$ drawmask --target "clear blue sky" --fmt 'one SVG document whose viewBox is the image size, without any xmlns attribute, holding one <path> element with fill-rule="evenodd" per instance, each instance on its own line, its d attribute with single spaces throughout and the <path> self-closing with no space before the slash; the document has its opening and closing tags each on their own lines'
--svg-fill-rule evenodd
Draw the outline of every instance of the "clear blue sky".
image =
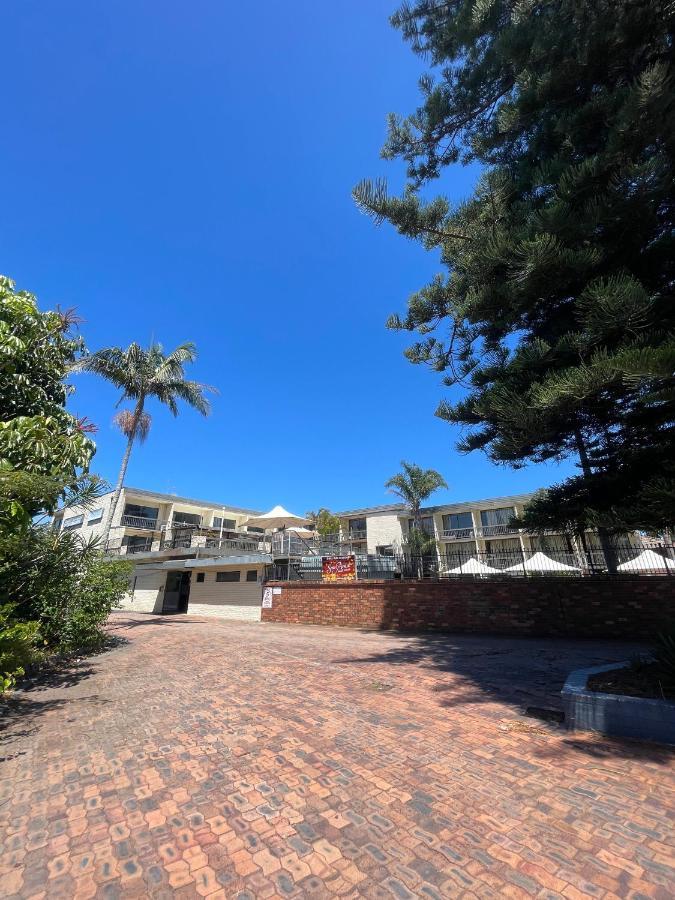
<svg viewBox="0 0 675 900">
<path fill-rule="evenodd" d="M 387 22 L 396 0 L 345 0 L 337 5 L 305 0 L 260 0 L 252 6 L 212 0 L 118 0 L 114 3 L 25 0 L 2 4 L 4 140 L 0 146 L 3 198 L 0 220 L 1 270 L 38 295 L 42 307 L 77 306 L 89 348 L 157 339 L 169 348 L 189 338 L 201 354 L 190 375 L 220 388 L 209 420 L 187 410 L 177 420 L 155 407 L 152 436 L 134 452 L 127 483 L 263 509 L 279 502 L 299 512 L 322 505 L 337 509 L 392 501 L 382 486 L 404 458 L 442 471 L 451 488 L 436 499 L 452 501 L 528 490 L 557 481 L 570 469 L 534 467 L 518 472 L 493 466 L 483 455 L 461 456 L 453 449 L 458 432 L 432 415 L 443 392 L 438 377 L 401 357 L 406 339 L 383 328 L 386 318 L 437 271 L 437 259 L 386 227 L 378 229 L 353 206 L 349 191 L 361 177 L 387 175 L 393 190 L 403 185 L 403 168 L 379 159 L 388 111 L 409 112 L 417 101 L 417 79 L 423 65 Z M 71 408 L 99 424 L 94 470 L 112 481 L 124 444 L 110 424 L 116 395 L 111 386 L 80 375 Z M 456 167 L 440 187 L 455 200 L 469 193 L 477 172 Z"/>
</svg>

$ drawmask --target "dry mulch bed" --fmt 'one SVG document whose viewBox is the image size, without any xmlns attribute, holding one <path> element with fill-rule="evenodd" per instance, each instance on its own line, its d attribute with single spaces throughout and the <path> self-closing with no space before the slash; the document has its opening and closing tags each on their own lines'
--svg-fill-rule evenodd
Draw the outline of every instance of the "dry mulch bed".
<svg viewBox="0 0 675 900">
<path fill-rule="evenodd" d="M 635 697 L 675 701 L 675 684 L 665 678 L 658 663 L 652 662 L 644 663 L 640 662 L 627 667 L 596 674 L 589 677 L 587 684 L 588 689 L 597 692 L 630 696 Z"/>
</svg>

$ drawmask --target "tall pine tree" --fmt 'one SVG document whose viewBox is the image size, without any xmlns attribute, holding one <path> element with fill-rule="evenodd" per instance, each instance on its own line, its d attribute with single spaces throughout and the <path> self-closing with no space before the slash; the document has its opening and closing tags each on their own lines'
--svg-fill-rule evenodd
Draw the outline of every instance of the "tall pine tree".
<svg viewBox="0 0 675 900">
<path fill-rule="evenodd" d="M 674 227 L 675 125 L 674 4 L 666 0 L 419 0 L 400 9 L 391 19 L 415 51 L 430 61 L 434 73 L 421 78 L 422 105 L 408 118 L 391 116 L 383 156 L 407 161 L 408 182 L 402 197 L 389 196 L 385 181 L 363 182 L 354 189 L 355 202 L 379 223 L 389 221 L 402 234 L 440 252 L 443 271 L 409 299 L 406 316 L 392 315 L 388 326 L 418 333 L 406 354 L 413 363 L 428 363 L 454 391 L 436 414 L 469 430 L 459 449 L 485 451 L 492 460 L 516 466 L 576 456 L 580 472 L 535 501 L 526 517 L 529 527 L 557 526 L 662 529 L 675 523 L 675 242 Z M 425 201 L 419 191 L 435 178 L 451 176 L 453 163 L 482 162 L 484 172 L 472 197 L 455 208 L 443 197 Z"/>
</svg>

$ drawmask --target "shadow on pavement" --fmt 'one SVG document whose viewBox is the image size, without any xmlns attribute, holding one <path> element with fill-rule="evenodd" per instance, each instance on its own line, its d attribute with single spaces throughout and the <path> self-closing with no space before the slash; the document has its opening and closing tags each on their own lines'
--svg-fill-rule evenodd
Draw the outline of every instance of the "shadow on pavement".
<svg viewBox="0 0 675 900">
<path fill-rule="evenodd" d="M 511 706 L 518 715 L 533 713 L 532 724 L 536 723 L 542 710 L 562 710 L 560 692 L 569 673 L 575 669 L 626 660 L 645 647 L 626 643 L 466 635 L 445 635 L 431 633 L 407 636 L 399 634 L 392 635 L 392 645 L 367 656 L 335 658 L 334 663 L 416 667 L 425 676 L 439 675 L 429 687 L 430 694 L 436 698 L 439 705 L 449 710 L 479 704 L 505 704 Z M 564 726 L 554 727 L 549 723 L 540 722 L 546 729 L 559 736 L 569 735 L 562 741 L 556 741 L 555 748 L 538 750 L 538 755 L 554 757 L 566 752 L 580 752 L 602 759 L 620 757 L 651 760 L 661 764 L 675 757 L 675 747 L 565 732 Z"/>
</svg>

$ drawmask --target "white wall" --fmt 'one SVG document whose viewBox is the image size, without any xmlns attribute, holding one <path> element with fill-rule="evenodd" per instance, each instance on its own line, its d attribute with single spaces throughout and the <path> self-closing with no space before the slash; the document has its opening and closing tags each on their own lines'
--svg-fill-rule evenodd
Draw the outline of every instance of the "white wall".
<svg viewBox="0 0 675 900">
<path fill-rule="evenodd" d="M 241 582 L 216 582 L 216 568 L 210 567 L 203 569 L 204 582 L 197 582 L 198 569 L 192 569 L 188 614 L 203 616 L 211 616 L 241 620 L 259 621 L 261 617 L 262 587 L 263 566 L 258 565 L 244 564 L 240 566 L 224 567 L 223 571 L 240 571 Z M 249 571 L 256 571 L 256 582 L 247 582 L 245 574 Z"/>
<path fill-rule="evenodd" d="M 383 514 L 381 515 L 373 515 L 367 517 L 367 545 L 369 554 L 375 554 L 377 546 L 384 545 L 394 545 L 395 549 L 400 549 L 402 537 L 401 523 L 399 517 L 395 514 Z"/>
<path fill-rule="evenodd" d="M 121 605 L 123 609 L 144 612 L 151 612 L 160 613 L 163 605 L 163 591 L 167 574 L 166 570 L 156 570 L 144 572 L 142 566 L 137 566 L 132 577 L 132 585 L 136 580 L 133 591 L 126 595 Z"/>
</svg>

